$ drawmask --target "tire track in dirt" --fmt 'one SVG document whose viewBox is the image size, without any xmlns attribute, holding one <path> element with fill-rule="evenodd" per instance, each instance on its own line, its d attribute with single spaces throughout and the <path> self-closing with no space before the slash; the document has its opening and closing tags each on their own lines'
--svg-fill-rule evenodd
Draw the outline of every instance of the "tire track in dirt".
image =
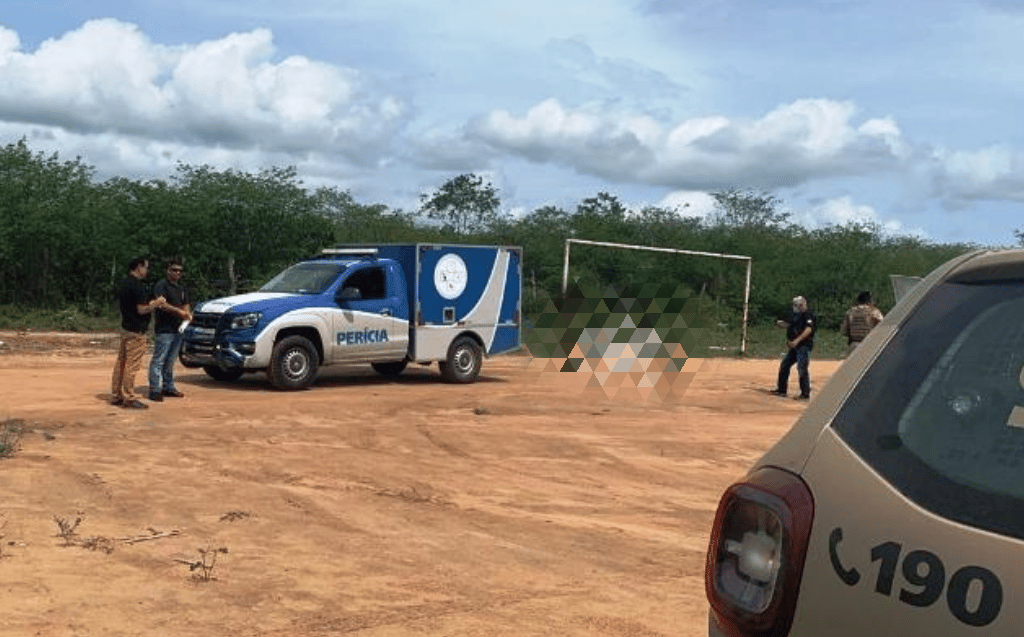
<svg viewBox="0 0 1024 637">
<path fill-rule="evenodd" d="M 330 616 L 318 613 L 296 620 L 290 628 L 260 633 L 258 637 L 318 637 L 322 635 L 347 634 L 393 626 L 407 627 L 411 624 L 422 623 L 459 614 L 492 613 L 496 610 L 536 601 L 547 601 L 579 594 L 579 592 L 555 592 L 551 593 L 510 593 L 494 596 L 484 600 L 460 600 L 454 599 L 414 604 L 403 608 Z"/>
<path fill-rule="evenodd" d="M 433 433 L 427 425 L 423 424 L 418 424 L 416 428 L 429 442 L 438 448 L 454 456 L 462 458 L 471 458 L 470 454 L 460 448 L 441 439 Z"/>
</svg>

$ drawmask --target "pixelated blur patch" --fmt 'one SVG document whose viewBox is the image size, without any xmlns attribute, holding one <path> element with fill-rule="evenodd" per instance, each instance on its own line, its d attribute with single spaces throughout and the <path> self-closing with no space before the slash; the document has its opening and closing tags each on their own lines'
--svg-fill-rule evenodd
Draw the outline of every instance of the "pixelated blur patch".
<svg viewBox="0 0 1024 637">
<path fill-rule="evenodd" d="M 523 340 L 532 357 L 527 370 L 542 376 L 554 375 L 584 393 L 602 397 L 667 402 L 681 400 L 695 373 L 705 369 L 704 359 L 688 357 L 687 351 L 698 351 L 707 341 L 708 332 L 700 315 L 698 300 L 688 296 L 683 287 L 664 284 L 647 284 L 636 290 L 609 286 L 600 297 L 586 296 L 577 284 L 573 284 L 562 298 L 548 300 L 535 322 L 527 325 Z"/>
</svg>

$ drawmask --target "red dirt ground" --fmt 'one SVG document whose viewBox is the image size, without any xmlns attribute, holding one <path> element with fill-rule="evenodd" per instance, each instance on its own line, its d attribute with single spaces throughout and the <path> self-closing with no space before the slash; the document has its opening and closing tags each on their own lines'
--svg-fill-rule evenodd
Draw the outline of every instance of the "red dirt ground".
<svg viewBox="0 0 1024 637">
<path fill-rule="evenodd" d="M 0 636 L 70 636 L 153 635 L 295 637 L 358 635 L 693 637 L 707 634 L 702 564 L 711 520 L 720 493 L 788 428 L 804 404 L 767 395 L 778 361 L 717 359 L 686 361 L 693 380 L 677 402 L 608 397 L 599 389 L 581 390 L 581 374 L 540 374 L 524 356 L 487 359 L 479 383 L 462 386 L 441 383 L 436 368 L 413 367 L 396 380 L 382 379 L 368 368 L 324 369 L 312 389 L 292 394 L 273 391 L 261 373 L 228 385 L 215 382 L 198 370 L 178 368 L 179 387 L 187 394 L 138 412 L 107 405 L 115 340 L 110 336 L 0 333 L 0 422 L 23 429 L 16 453 L 0 461 Z M 813 361 L 812 374 L 818 386 L 836 369 L 836 361 Z M 61 538 L 59 520 L 69 526 L 80 519 L 72 534 Z M 144 369 L 136 383 L 145 392 Z"/>
</svg>

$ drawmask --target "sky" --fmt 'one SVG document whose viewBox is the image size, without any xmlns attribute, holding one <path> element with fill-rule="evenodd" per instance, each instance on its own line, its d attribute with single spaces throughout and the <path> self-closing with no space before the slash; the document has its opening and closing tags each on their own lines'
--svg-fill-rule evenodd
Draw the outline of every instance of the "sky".
<svg viewBox="0 0 1024 637">
<path fill-rule="evenodd" d="M 855 222 L 875 224 L 891 235 L 913 235 L 929 242 L 1013 246 L 1024 227 L 1024 130 L 1019 121 L 1024 97 L 1024 2 L 1013 0 L 467 0 L 175 0 L 5 0 L 0 9 L 0 145 L 26 139 L 31 149 L 94 166 L 97 178 L 170 179 L 179 163 L 254 172 L 276 166 L 294 166 L 307 187 L 338 187 L 362 202 L 416 211 L 421 197 L 461 173 L 475 173 L 496 186 L 504 212 L 518 216 L 549 204 L 572 212 L 580 201 L 604 191 L 634 210 L 660 205 L 690 217 L 710 214 L 713 192 L 731 189 L 773 194 L 792 220 L 810 228 Z"/>
</svg>

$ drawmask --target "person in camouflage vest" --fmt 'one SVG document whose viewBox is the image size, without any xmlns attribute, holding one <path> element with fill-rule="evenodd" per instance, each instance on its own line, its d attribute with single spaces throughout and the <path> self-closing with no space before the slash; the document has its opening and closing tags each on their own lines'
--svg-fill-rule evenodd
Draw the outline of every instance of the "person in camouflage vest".
<svg viewBox="0 0 1024 637">
<path fill-rule="evenodd" d="M 847 355 L 852 352 L 871 330 L 883 320 L 883 314 L 875 306 L 870 291 L 863 291 L 858 295 L 857 304 L 846 312 L 840 327 L 841 333 L 847 337 L 848 343 Z"/>
</svg>

